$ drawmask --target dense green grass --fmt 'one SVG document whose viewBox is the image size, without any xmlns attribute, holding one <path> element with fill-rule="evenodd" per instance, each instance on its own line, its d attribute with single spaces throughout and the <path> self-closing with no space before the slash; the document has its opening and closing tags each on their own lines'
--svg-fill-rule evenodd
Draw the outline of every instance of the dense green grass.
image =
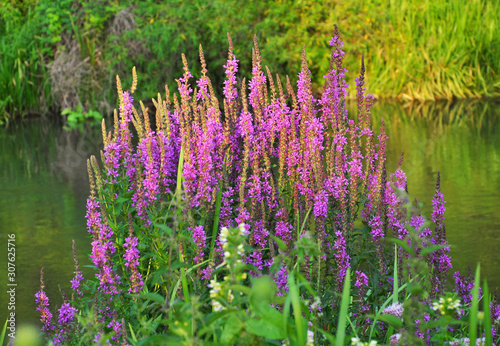
<svg viewBox="0 0 500 346">
<path fill-rule="evenodd" d="M 214 85 L 220 85 L 224 77 L 221 67 L 226 58 L 227 32 L 232 34 L 236 56 L 244 70 L 250 71 L 252 51 L 249 43 L 255 34 L 263 51 L 263 64 L 283 76 L 290 75 L 293 83 L 296 78 L 295 72 L 300 64 L 300 50 L 306 44 L 312 75 L 321 77 L 328 69 L 327 39 L 332 36 L 334 23 L 342 29 L 346 52 L 345 65 L 349 71 L 358 73 L 360 57 L 364 54 L 367 67 L 367 80 L 376 97 L 406 100 L 427 100 L 500 96 L 500 28 L 497 15 L 500 11 L 500 0 L 448 1 L 441 2 L 397 0 L 386 1 L 292 0 L 247 2 L 239 0 L 230 5 L 225 1 L 219 0 L 208 3 L 198 0 L 165 2 L 153 0 L 113 3 L 98 1 L 91 8 L 84 1 L 62 1 L 56 5 L 46 0 L 28 5 L 23 2 L 4 3 L 0 21 L 0 118 L 5 122 L 8 118 L 29 112 L 44 113 L 48 106 L 61 106 L 57 99 L 50 100 L 49 67 L 58 51 L 70 50 L 68 44 L 77 46 L 89 69 L 82 80 L 76 79 L 79 99 L 86 111 L 92 108 L 105 112 L 114 107 L 115 95 L 112 76 L 117 74 L 124 75 L 136 64 L 144 87 L 139 97 L 147 101 L 167 84 L 175 88 L 176 73 L 181 67 L 180 53 L 185 53 L 191 66 L 196 65 L 199 44 L 203 45 Z M 324 80 L 316 76 L 312 83 L 319 93 Z M 195 68 L 192 73 L 196 76 L 201 72 Z M 61 35 L 73 41 L 61 40 Z M 28 13 L 28 21 L 21 20 Z"/>
<path fill-rule="evenodd" d="M 36 36 L 39 34 L 39 28 L 32 12 L 28 11 L 23 22 L 19 22 L 12 18 L 6 17 L 3 9 L 0 13 L 3 17 L 0 21 L 4 30 L 0 30 L 0 124 L 4 123 L 15 117 L 23 116 L 31 112 L 40 114 L 45 112 L 49 94 L 47 71 L 40 54 L 40 46 Z"/>
</svg>

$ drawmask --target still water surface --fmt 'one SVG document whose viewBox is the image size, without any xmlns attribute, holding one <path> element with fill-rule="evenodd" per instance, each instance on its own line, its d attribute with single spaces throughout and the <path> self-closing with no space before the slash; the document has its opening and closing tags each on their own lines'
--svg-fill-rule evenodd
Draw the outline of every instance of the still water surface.
<svg viewBox="0 0 500 346">
<path fill-rule="evenodd" d="M 45 283 L 52 307 L 62 304 L 58 286 L 69 292 L 73 269 L 71 240 L 76 239 L 81 267 L 89 263 L 90 241 L 86 233 L 85 206 L 89 188 L 86 173 L 86 159 L 101 150 L 100 130 L 96 128 L 81 132 L 76 131 L 68 132 L 46 121 L 36 119 L 0 129 L 0 247 L 0 299 L 0 321 L 4 321 L 7 315 L 7 297 L 5 291 L 7 277 L 6 246 L 7 234 L 16 234 L 16 280 L 18 284 L 16 294 L 16 310 L 19 323 L 28 322 L 38 324 L 38 316 L 35 310 L 34 295 L 39 288 L 40 267 L 45 267 Z M 500 286 L 500 279 L 497 274 L 500 261 L 500 103 L 482 101 L 452 104 L 428 104 L 405 108 L 398 104 L 376 104 L 373 109 L 374 124 L 379 124 L 382 117 L 386 123 L 386 131 L 389 137 L 387 169 L 394 172 L 402 151 L 406 154 L 403 167 L 407 174 L 410 195 L 424 202 L 424 214 L 430 215 L 437 171 L 441 171 L 441 186 L 447 203 L 446 220 L 448 240 L 452 246 L 453 270 L 465 271 L 470 263 L 474 268 L 477 262 L 481 262 L 482 272 L 488 279 L 491 288 Z M 84 274 L 93 275 L 89 268 L 84 268 Z"/>
</svg>

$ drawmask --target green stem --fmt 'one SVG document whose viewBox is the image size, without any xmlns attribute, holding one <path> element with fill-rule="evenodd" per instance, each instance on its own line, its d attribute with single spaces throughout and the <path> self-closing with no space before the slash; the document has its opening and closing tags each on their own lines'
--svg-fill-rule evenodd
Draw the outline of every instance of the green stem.
<svg viewBox="0 0 500 346">
<path fill-rule="evenodd" d="M 177 174 L 176 193 L 177 204 L 179 205 L 181 200 L 182 184 L 182 179 L 184 156 L 184 150 L 182 146 L 181 149 L 179 157 L 178 169 Z"/>
<path fill-rule="evenodd" d="M 219 183 L 219 187 L 217 192 L 216 201 L 216 205 L 214 219 L 213 227 L 212 232 L 212 236 L 210 248 L 210 254 L 209 259 L 212 260 L 213 256 L 213 250 L 215 245 L 215 241 L 218 231 L 221 205 L 222 185 L 222 179 Z"/>
</svg>

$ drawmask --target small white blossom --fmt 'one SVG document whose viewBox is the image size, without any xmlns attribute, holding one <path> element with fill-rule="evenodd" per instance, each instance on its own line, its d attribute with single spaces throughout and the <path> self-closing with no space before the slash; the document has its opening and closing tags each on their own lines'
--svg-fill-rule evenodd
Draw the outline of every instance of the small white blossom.
<svg viewBox="0 0 500 346">
<path fill-rule="evenodd" d="M 385 308 L 382 312 L 382 314 L 387 314 L 392 315 L 396 317 L 401 319 L 404 311 L 403 305 L 401 303 L 397 302 L 396 302 Z"/>
<path fill-rule="evenodd" d="M 307 333 L 307 339 L 306 346 L 313 346 L 314 344 L 314 332 L 310 330 L 308 330 Z"/>
</svg>

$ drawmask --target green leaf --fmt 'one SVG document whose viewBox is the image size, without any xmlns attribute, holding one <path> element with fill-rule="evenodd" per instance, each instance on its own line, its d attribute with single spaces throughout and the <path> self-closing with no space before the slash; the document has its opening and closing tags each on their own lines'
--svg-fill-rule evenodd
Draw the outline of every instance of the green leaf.
<svg viewBox="0 0 500 346">
<path fill-rule="evenodd" d="M 165 224 L 155 223 L 154 222 L 154 226 L 158 228 L 160 230 L 164 231 L 167 235 L 171 236 L 172 232 L 172 229 L 166 225 Z"/>
<path fill-rule="evenodd" d="M 391 315 L 387 314 L 383 314 L 378 316 L 378 320 L 384 322 L 388 323 L 391 326 L 396 330 L 397 330 L 402 327 L 403 323 L 398 317 Z"/>
<path fill-rule="evenodd" d="M 176 261 L 172 263 L 170 267 L 171 270 L 175 270 L 181 268 L 188 268 L 188 265 L 184 262 Z"/>
<path fill-rule="evenodd" d="M 397 244 L 403 248 L 406 252 L 411 253 L 412 253 L 412 251 L 406 242 L 403 240 L 395 238 L 387 238 L 387 241 L 393 242 Z"/>
<path fill-rule="evenodd" d="M 4 342 L 6 331 L 8 320 L 7 318 L 5 322 L 5 323 L 2 329 L 2 331 L 0 335 L 0 345 L 3 345 L 4 343 Z"/>
<path fill-rule="evenodd" d="M 493 344 L 492 333 L 492 326 L 490 306 L 490 298 L 488 286 L 486 280 L 484 280 L 483 291 L 483 303 L 484 321 L 485 337 L 486 345 L 491 345 Z"/>
<path fill-rule="evenodd" d="M 139 298 L 144 299 L 152 300 L 163 304 L 165 301 L 165 297 L 164 297 L 157 293 L 152 292 L 150 293 L 145 293 L 140 295 Z"/>
<path fill-rule="evenodd" d="M 346 329 L 346 325 L 348 309 L 350 300 L 350 269 L 348 268 L 345 276 L 340 309 L 338 325 L 337 329 L 336 342 L 336 346 L 343 346 L 344 342 Z"/>
<path fill-rule="evenodd" d="M 423 256 L 427 255 L 433 252 L 446 247 L 449 247 L 449 245 L 435 245 L 430 247 L 422 249 L 421 254 Z"/>
<path fill-rule="evenodd" d="M 234 342 L 237 338 L 244 326 L 243 322 L 238 318 L 236 314 L 231 314 L 226 321 L 223 327 L 223 331 L 221 336 L 221 340 L 220 340 L 222 344 L 234 344 Z"/>
<path fill-rule="evenodd" d="M 263 276 L 254 280 L 252 287 L 251 294 L 251 299 L 258 302 L 261 301 L 270 301 L 277 291 L 277 286 L 275 282 L 268 276 Z"/>
<path fill-rule="evenodd" d="M 232 285 L 228 288 L 232 290 L 241 292 L 247 295 L 250 295 L 251 293 L 251 288 L 248 287 L 243 285 Z"/>
<path fill-rule="evenodd" d="M 276 237 L 272 235 L 269 236 L 277 243 L 277 244 L 280 250 L 285 252 L 286 250 L 287 252 L 287 247 L 284 241 L 283 240 Z"/>
<path fill-rule="evenodd" d="M 473 340 L 473 344 L 476 339 L 477 334 L 478 316 L 479 291 L 480 270 L 480 266 L 478 262 L 475 274 L 475 282 L 473 290 L 472 288 L 472 293 L 473 299 L 471 304 L 469 320 L 469 340 Z"/>
<path fill-rule="evenodd" d="M 397 268 L 398 264 L 397 247 L 395 243 L 394 247 L 395 251 L 394 263 L 393 278 L 393 303 L 397 303 L 398 301 L 398 272 Z"/>
<path fill-rule="evenodd" d="M 157 335 L 150 336 L 145 339 L 141 340 L 137 345 L 138 346 L 155 345 L 178 345 L 180 341 L 178 336 L 169 336 L 161 334 L 157 334 Z"/>
<path fill-rule="evenodd" d="M 240 311 L 233 309 L 229 308 L 224 310 L 210 313 L 207 320 L 206 327 L 205 327 L 199 330 L 202 335 L 202 331 L 204 332 L 212 329 L 214 327 L 211 324 L 224 317 L 228 315 L 241 313 Z"/>
<path fill-rule="evenodd" d="M 262 317 L 262 320 L 266 322 L 275 326 L 284 332 L 283 317 L 281 313 L 276 309 L 272 307 L 266 301 L 261 301 L 256 304 L 255 307 L 256 312 Z"/>
<path fill-rule="evenodd" d="M 335 344 L 335 337 L 329 333 L 320 328 L 316 329 L 322 334 L 324 335 L 331 345 Z"/>
<path fill-rule="evenodd" d="M 294 273 L 290 273 L 288 279 L 289 293 L 287 299 L 290 299 L 293 310 L 294 317 L 295 321 L 295 326 L 297 334 L 297 342 L 300 344 L 305 344 L 306 340 L 307 322 L 303 321 L 302 311 L 298 289 L 295 282 L 295 278 Z"/>
<path fill-rule="evenodd" d="M 274 325 L 259 319 L 251 319 L 246 322 L 246 328 L 247 332 L 260 336 L 270 339 L 281 339 L 285 338 L 285 332 L 279 328 Z"/>
</svg>

